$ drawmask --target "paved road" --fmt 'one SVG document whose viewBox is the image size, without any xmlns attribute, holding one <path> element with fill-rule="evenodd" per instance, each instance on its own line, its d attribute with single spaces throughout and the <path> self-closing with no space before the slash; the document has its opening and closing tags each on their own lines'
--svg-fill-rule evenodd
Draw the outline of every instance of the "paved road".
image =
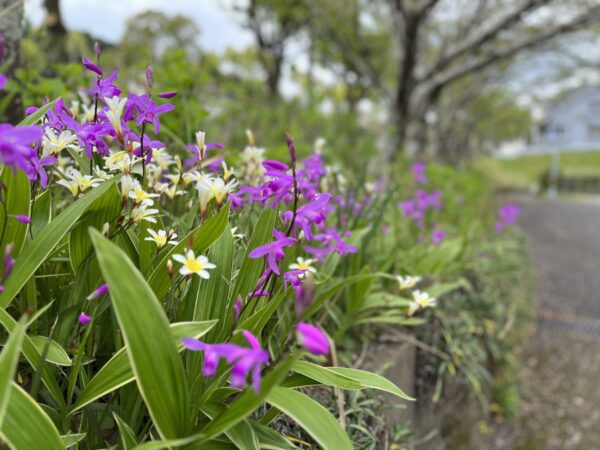
<svg viewBox="0 0 600 450">
<path fill-rule="evenodd" d="M 595 450 L 600 449 L 600 203 L 524 199 L 519 202 L 522 207 L 521 227 L 529 238 L 536 275 L 536 307 L 538 311 L 538 324 L 526 352 L 523 373 L 522 418 L 511 426 L 501 427 L 495 438 L 495 448 L 513 450 Z"/>
<path fill-rule="evenodd" d="M 521 201 L 522 215 L 519 223 L 529 238 L 537 276 L 537 307 L 548 308 L 556 311 L 600 319 L 600 203 L 566 201 L 562 200 L 548 201 L 531 199 Z"/>
</svg>

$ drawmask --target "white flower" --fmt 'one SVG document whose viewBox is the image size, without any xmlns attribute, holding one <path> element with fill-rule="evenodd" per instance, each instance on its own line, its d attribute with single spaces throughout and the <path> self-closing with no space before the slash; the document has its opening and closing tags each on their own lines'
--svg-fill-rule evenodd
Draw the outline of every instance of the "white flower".
<svg viewBox="0 0 600 450">
<path fill-rule="evenodd" d="M 195 256 L 193 250 L 188 250 L 185 256 L 180 254 L 173 255 L 174 260 L 183 264 L 179 271 L 184 276 L 195 274 L 205 279 L 209 279 L 210 275 L 207 269 L 214 269 L 216 266 L 208 261 L 208 259 L 203 255 Z"/>
<path fill-rule="evenodd" d="M 231 227 L 231 232 L 234 239 L 242 239 L 246 236 L 243 234 L 237 233 L 238 227 L 233 227 L 232 229 Z"/>
<path fill-rule="evenodd" d="M 140 188 L 140 183 L 130 175 L 124 175 L 121 179 L 121 192 L 123 198 L 128 198 L 130 193 L 135 190 Z"/>
<path fill-rule="evenodd" d="M 79 147 L 74 143 L 77 138 L 70 130 L 64 130 L 58 136 L 51 127 L 46 127 L 42 142 L 42 156 L 57 155 L 64 149 L 69 148 L 79 150 Z"/>
<path fill-rule="evenodd" d="M 129 198 L 133 199 L 136 204 L 144 204 L 150 206 L 155 202 L 151 199 L 159 197 L 159 194 L 153 193 L 149 193 L 143 190 L 140 185 L 139 185 L 129 192 Z"/>
<path fill-rule="evenodd" d="M 186 186 L 191 183 L 193 183 L 198 181 L 201 175 L 196 171 L 192 171 L 190 172 L 186 172 L 182 174 L 183 185 Z"/>
<path fill-rule="evenodd" d="M 177 238 L 177 234 L 173 233 L 172 231 L 168 233 L 162 229 L 157 232 L 152 229 L 147 229 L 150 236 L 145 238 L 146 241 L 153 241 L 159 249 L 168 244 L 173 245 L 177 245 L 177 241 L 173 240 Z"/>
<path fill-rule="evenodd" d="M 238 181 L 234 179 L 226 183 L 223 179 L 219 178 L 214 178 L 207 184 L 210 190 L 218 205 L 221 205 L 227 197 L 229 193 L 233 192 L 238 185 Z"/>
<path fill-rule="evenodd" d="M 156 223 L 156 218 L 153 216 L 160 212 L 158 209 L 148 209 L 148 205 L 142 204 L 138 206 L 133 208 L 131 212 L 130 220 L 134 223 L 144 220 L 152 223 Z"/>
<path fill-rule="evenodd" d="M 205 149 L 206 151 L 205 138 L 205 132 L 201 130 L 197 132 L 196 131 L 196 135 L 197 145 L 199 150 L 200 160 L 204 159 Z"/>
<path fill-rule="evenodd" d="M 166 148 L 162 148 L 158 149 L 154 149 L 153 152 L 152 160 L 161 170 L 166 171 L 175 161 L 173 157 L 164 149 Z"/>
<path fill-rule="evenodd" d="M 118 96 L 114 96 L 111 98 L 104 97 L 104 99 L 109 109 L 106 113 L 107 118 L 113 127 L 113 129 L 117 132 L 118 136 L 122 136 L 121 116 L 122 116 L 127 100 L 127 98 L 119 98 Z"/>
<path fill-rule="evenodd" d="M 208 178 L 205 178 L 200 181 L 200 179 L 196 184 L 196 188 L 198 192 L 199 200 L 199 204 L 201 213 L 207 212 L 208 204 L 214 196 L 210 186 L 210 182 Z"/>
<path fill-rule="evenodd" d="M 229 168 L 224 160 L 223 162 L 222 160 L 223 175 L 223 179 L 226 181 L 232 176 L 236 173 L 235 172 L 233 168 Z"/>
<path fill-rule="evenodd" d="M 68 180 L 62 179 L 57 182 L 57 183 L 66 187 L 69 189 L 73 196 L 77 196 L 78 194 L 83 192 L 92 187 L 96 187 L 102 180 L 95 178 L 90 175 L 83 175 L 75 169 L 71 168 L 67 173 Z"/>
<path fill-rule="evenodd" d="M 400 290 L 410 289 L 414 287 L 421 281 L 421 277 L 415 276 L 407 276 L 403 277 L 401 276 L 397 276 L 394 278 L 396 278 L 399 284 Z"/>
<path fill-rule="evenodd" d="M 126 151 L 119 151 L 110 154 L 109 156 L 105 157 L 105 167 L 109 170 L 115 170 L 124 173 L 129 173 L 131 169 L 133 162 L 133 157 L 129 155 Z"/>
<path fill-rule="evenodd" d="M 314 144 L 314 149 L 317 153 L 321 153 L 325 144 L 326 144 L 326 140 L 324 138 L 318 137 L 320 138 L 317 138 Z"/>
<path fill-rule="evenodd" d="M 317 269 L 311 265 L 316 261 L 313 259 L 305 259 L 301 257 L 298 257 L 295 263 L 289 265 L 290 270 L 303 270 L 304 272 L 297 277 L 301 278 L 307 273 L 305 272 L 317 273 Z"/>
</svg>

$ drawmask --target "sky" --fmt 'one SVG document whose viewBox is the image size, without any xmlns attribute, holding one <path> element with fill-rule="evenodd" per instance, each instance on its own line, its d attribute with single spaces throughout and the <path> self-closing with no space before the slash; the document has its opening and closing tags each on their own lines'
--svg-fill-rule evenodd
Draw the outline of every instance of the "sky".
<svg viewBox="0 0 600 450">
<path fill-rule="evenodd" d="M 188 17 L 194 21 L 201 30 L 200 43 L 202 47 L 216 52 L 220 52 L 230 47 L 237 49 L 243 49 L 253 42 L 252 35 L 240 26 L 240 17 L 232 8 L 232 2 L 228 0 L 61 0 L 61 11 L 65 26 L 71 30 L 85 31 L 98 38 L 111 42 L 119 40 L 123 33 L 126 20 L 137 13 L 150 9 L 158 10 L 170 15 L 180 14 Z M 44 18 L 43 0 L 25 0 L 25 16 L 35 25 L 41 24 Z"/>
</svg>

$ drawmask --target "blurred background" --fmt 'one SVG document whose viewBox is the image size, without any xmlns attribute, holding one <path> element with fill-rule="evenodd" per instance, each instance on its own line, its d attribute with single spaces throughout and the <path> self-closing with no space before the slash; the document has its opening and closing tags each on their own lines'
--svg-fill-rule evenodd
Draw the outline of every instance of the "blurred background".
<svg viewBox="0 0 600 450">
<path fill-rule="evenodd" d="M 258 145 L 268 147 L 274 157 L 286 155 L 283 132 L 290 131 L 303 155 L 316 146 L 323 149 L 329 161 L 348 167 L 360 180 L 363 173 L 390 174 L 414 159 L 436 161 L 463 171 L 476 171 L 485 181 L 485 188 L 519 202 L 523 210 L 522 228 L 528 236 L 537 279 L 537 330 L 526 354 L 522 376 L 529 381 L 516 423 L 499 429 L 489 448 L 545 449 L 550 448 L 600 448 L 600 416 L 597 383 L 600 358 L 596 337 L 600 336 L 600 285 L 594 272 L 600 259 L 600 246 L 596 231 L 600 215 L 597 195 L 600 191 L 600 0 L 24 0 L 0 0 L 0 26 L 12 59 L 7 62 L 10 79 L 0 103 L 0 120 L 17 121 L 25 108 L 62 95 L 68 102 L 81 101 L 89 80 L 81 68 L 81 56 L 93 57 L 95 40 L 102 45 L 101 66 L 106 70 L 119 69 L 119 84 L 134 92 L 144 89 L 144 68 L 152 65 L 158 90 L 177 90 L 175 113 L 163 116 L 165 140 L 177 146 L 192 142 L 197 129 L 207 130 L 207 139 L 224 142 L 228 148 L 242 149 L 246 142 L 246 129 L 252 129 Z"/>
</svg>

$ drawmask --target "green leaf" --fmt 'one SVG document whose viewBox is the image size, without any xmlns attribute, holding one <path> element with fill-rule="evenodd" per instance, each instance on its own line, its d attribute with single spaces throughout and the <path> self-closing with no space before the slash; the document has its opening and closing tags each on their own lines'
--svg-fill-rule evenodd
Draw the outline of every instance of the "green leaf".
<svg viewBox="0 0 600 450">
<path fill-rule="evenodd" d="M 435 285 L 429 288 L 425 289 L 428 294 L 432 297 L 439 297 L 460 288 L 467 289 L 467 290 L 473 288 L 466 279 L 462 278 L 457 281 L 452 283 L 446 283 Z"/>
<path fill-rule="evenodd" d="M 330 386 L 337 387 L 343 389 L 362 389 L 364 388 L 363 384 L 356 381 L 351 378 L 347 377 L 327 368 L 305 361 L 296 361 L 292 368 L 292 371 L 299 373 L 319 382 L 319 383 Z"/>
<path fill-rule="evenodd" d="M 264 265 L 264 258 L 249 258 L 248 255 L 252 250 L 271 241 L 277 212 L 277 208 L 267 208 L 262 211 L 256 224 L 241 265 L 232 296 L 233 300 L 239 295 L 246 298 L 249 292 L 253 291 L 260 276 L 261 276 Z"/>
<path fill-rule="evenodd" d="M 64 447 L 68 448 L 73 446 L 79 442 L 80 442 L 85 438 L 87 434 L 85 433 L 81 433 L 77 434 L 69 434 L 60 436 L 63 443 Z"/>
<path fill-rule="evenodd" d="M 0 429 L 0 435 L 8 442 L 10 447 L 20 450 L 32 449 L 57 450 L 64 450 L 64 446 L 57 429 L 49 417 L 35 401 L 19 386 L 13 381 L 11 391 L 10 398 L 3 423 Z"/>
<path fill-rule="evenodd" d="M 30 126 L 35 124 L 43 118 L 47 111 L 54 107 L 55 104 L 58 99 L 56 99 L 44 105 L 39 108 L 34 112 L 23 119 L 17 126 Z"/>
<path fill-rule="evenodd" d="M 46 360 L 51 363 L 62 366 L 71 366 L 72 362 L 68 355 L 61 345 L 54 340 L 50 340 L 48 351 L 46 356 Z M 42 354 L 44 349 L 48 343 L 48 338 L 44 336 L 31 336 L 30 338 L 39 353 Z"/>
<path fill-rule="evenodd" d="M 120 248 L 106 239 L 99 233 L 92 229 L 90 233 L 100 267 L 105 280 L 109 286 L 110 296 L 118 322 L 124 338 L 126 351 L 140 391 L 159 434 L 166 439 L 186 437 L 191 428 L 191 408 L 188 387 L 182 362 L 178 355 L 166 315 L 154 293 L 141 274 Z"/>
<path fill-rule="evenodd" d="M 415 326 L 424 324 L 426 320 L 422 318 L 410 318 L 403 316 L 386 315 L 388 316 L 377 316 L 360 319 L 355 323 L 360 324 L 365 324 L 369 323 L 380 324 L 392 324 L 406 326 Z"/>
<path fill-rule="evenodd" d="M 52 205 L 51 190 L 47 189 L 37 196 L 31 212 L 31 217 L 32 221 L 31 225 L 33 238 L 37 237 L 39 232 L 51 221 L 51 217 L 52 211 L 51 207 Z"/>
<path fill-rule="evenodd" d="M 10 394 L 12 389 L 12 381 L 16 370 L 22 343 L 25 332 L 25 317 L 23 317 L 15 327 L 8 339 L 0 355 L 0 428 L 1 430 L 3 421 L 10 398 Z"/>
<path fill-rule="evenodd" d="M 287 415 L 297 423 L 325 450 L 341 450 L 345 449 L 352 450 L 353 446 L 348 436 L 339 423 L 328 410 L 317 402 L 306 395 L 294 390 L 282 387 L 277 387 L 272 390 L 266 401 Z"/>
<path fill-rule="evenodd" d="M 135 380 L 135 377 L 124 347 L 110 359 L 86 385 L 80 393 L 75 404 L 71 407 L 70 412 L 72 413 L 82 408 L 97 399 Z M 200 338 L 213 328 L 217 321 L 206 321 L 204 322 L 183 322 L 171 324 L 171 329 L 178 351 L 182 351 L 184 348 L 181 342 L 181 338 L 188 337 Z"/>
<path fill-rule="evenodd" d="M 404 392 L 393 383 L 384 377 L 378 374 L 358 369 L 338 367 L 329 367 L 330 370 L 353 380 L 358 383 L 362 384 L 366 388 L 371 388 L 381 390 L 395 395 L 404 399 L 413 401 L 414 399 Z"/>
<path fill-rule="evenodd" d="M 123 450 L 129 450 L 134 448 L 137 444 L 137 440 L 135 434 L 131 429 L 128 424 L 123 421 L 116 413 L 113 413 L 113 417 L 116 423 L 119 430 L 119 441 Z"/>
<path fill-rule="evenodd" d="M 256 394 L 251 388 L 245 390 L 236 400 L 232 402 L 224 412 L 213 419 L 213 420 L 200 430 L 204 437 L 199 443 L 206 442 L 218 436 L 237 424 L 251 414 L 254 410 L 260 406 L 274 388 L 281 383 L 291 368 L 296 358 L 291 356 L 277 365 L 270 373 L 266 375 L 262 381 L 260 393 Z"/>
<path fill-rule="evenodd" d="M 102 229 L 105 223 L 111 224 L 110 231 L 114 231 L 116 220 L 121 212 L 121 196 L 119 190 L 114 183 L 102 196 L 98 198 L 90 205 L 82 216 L 77 225 L 72 229 L 69 239 L 69 251 L 73 273 L 76 272 L 82 262 L 91 255 L 92 245 L 88 231 L 89 227 L 93 227 L 99 230 Z"/>
<path fill-rule="evenodd" d="M 229 204 L 220 210 L 218 214 L 210 218 L 204 223 L 186 235 L 177 246 L 169 246 L 161 252 L 162 258 L 155 265 L 154 269 L 148 278 L 148 283 L 158 299 L 164 298 L 168 291 L 171 283 L 166 270 L 167 262 L 174 254 L 183 254 L 191 241 L 192 248 L 196 254 L 205 252 L 219 237 L 223 232 L 228 224 L 229 214 Z"/>
<path fill-rule="evenodd" d="M 1 243 L 2 249 L 6 244 L 13 243 L 13 249 L 12 253 L 15 258 L 19 254 L 25 241 L 28 225 L 20 222 L 13 216 L 20 215 L 30 216 L 31 185 L 26 174 L 20 170 L 14 172 L 9 166 L 4 166 L 0 175 L 0 180 L 6 187 L 5 199 L 7 218 L 3 212 L 0 213 L 0 230 L 4 229 L 4 235 Z"/>
<path fill-rule="evenodd" d="M 261 448 L 269 449 L 288 450 L 293 450 L 297 448 L 287 439 L 279 433 L 265 425 L 254 421 L 249 421 L 260 443 Z"/>
<path fill-rule="evenodd" d="M 247 420 L 244 420 L 224 432 L 234 445 L 236 445 L 239 450 L 259 450 L 259 443 L 253 429 L 250 425 Z M 211 419 L 225 411 L 228 406 L 214 402 L 208 402 L 202 405 L 201 411 Z"/>
<path fill-rule="evenodd" d="M 45 364 L 41 364 L 41 356 L 36 347 L 29 337 L 25 334 L 22 345 L 22 351 L 28 361 L 36 371 L 42 365 L 42 380 L 51 394 L 54 401 L 59 405 L 61 409 L 65 409 L 65 402 L 60 388 L 54 375 L 49 366 Z M 8 333 L 13 333 L 18 324 L 11 315 L 4 309 L 0 307 L 0 323 Z"/>
<path fill-rule="evenodd" d="M 92 203 L 106 192 L 119 177 L 116 177 L 103 183 L 72 204 L 41 230 L 38 236 L 27 244 L 24 248 L 16 262 L 10 277 L 5 281 L 4 290 L 0 295 L 0 307 L 5 308 L 14 298 L 44 261 Z"/>
</svg>

